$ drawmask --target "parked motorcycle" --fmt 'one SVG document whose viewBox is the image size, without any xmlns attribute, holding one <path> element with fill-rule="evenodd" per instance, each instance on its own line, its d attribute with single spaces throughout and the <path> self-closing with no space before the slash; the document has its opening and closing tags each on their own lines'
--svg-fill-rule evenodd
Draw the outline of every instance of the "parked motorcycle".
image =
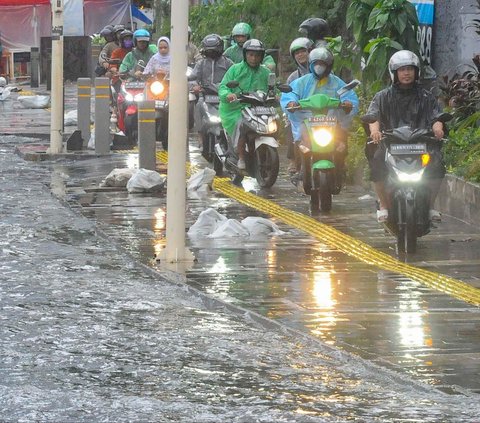
<svg viewBox="0 0 480 423">
<path fill-rule="evenodd" d="M 386 190 L 388 197 L 388 219 L 385 223 L 385 228 L 397 238 L 397 251 L 408 253 L 415 253 L 417 246 L 417 238 L 428 234 L 433 226 L 430 217 L 430 192 L 428 181 L 425 177 L 425 172 L 440 159 L 435 148 L 440 141 L 434 137 L 431 131 L 423 129 L 412 130 L 408 127 L 401 127 L 388 131 L 384 131 L 384 137 L 381 141 L 385 150 L 385 162 L 388 173 L 386 184 Z M 448 121 L 452 115 L 442 114 L 439 120 Z M 372 117 L 366 116 L 361 119 L 367 123 L 372 123 Z"/>
<path fill-rule="evenodd" d="M 246 135 L 246 172 L 250 177 L 255 177 L 261 188 L 269 188 L 275 183 L 279 170 L 279 160 L 277 134 L 279 117 L 275 108 L 278 104 L 278 100 L 275 91 L 276 86 L 281 92 L 288 92 L 292 90 L 289 85 L 275 84 L 275 74 L 270 75 L 267 92 L 260 91 L 250 92 L 244 92 L 237 94 L 238 101 L 249 105 L 242 110 L 242 118 L 248 129 Z M 225 133 L 225 141 L 215 144 L 215 152 L 219 160 L 231 174 L 233 183 L 237 185 L 241 184 L 244 177 L 245 171 L 238 169 L 237 164 L 238 158 L 232 145 L 230 137 Z M 240 84 L 236 81 L 231 81 L 226 85 L 230 88 L 236 88 Z"/>
<path fill-rule="evenodd" d="M 309 110 L 314 114 L 304 120 L 308 135 L 308 142 L 302 141 L 298 147 L 302 155 L 302 178 L 304 192 L 310 196 L 310 208 L 312 213 L 316 213 L 320 210 L 324 212 L 330 211 L 332 207 L 332 196 L 340 193 L 344 180 L 344 159 L 339 159 L 337 151 L 341 136 L 345 131 L 341 129 L 336 113 L 330 113 L 329 110 L 341 108 L 348 114 L 351 110 L 351 103 L 341 103 L 340 97 L 360 84 L 359 80 L 354 80 L 337 91 L 338 98 L 330 97 L 324 94 L 315 94 L 306 99 L 299 100 L 299 105 L 287 108 L 290 113 L 301 110 Z"/>
</svg>

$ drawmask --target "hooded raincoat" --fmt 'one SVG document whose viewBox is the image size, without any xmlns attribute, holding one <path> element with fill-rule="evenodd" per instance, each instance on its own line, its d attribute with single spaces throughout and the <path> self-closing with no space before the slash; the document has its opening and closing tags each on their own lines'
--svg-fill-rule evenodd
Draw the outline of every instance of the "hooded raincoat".
<svg viewBox="0 0 480 423">
<path fill-rule="evenodd" d="M 312 111 L 302 110 L 291 113 L 286 110 L 288 102 L 298 102 L 299 100 L 307 98 L 314 94 L 325 94 L 331 97 L 340 99 L 342 101 L 350 101 L 353 106 L 352 111 L 347 115 L 340 109 L 329 110 L 328 114 L 333 115 L 337 117 L 342 128 L 348 131 L 353 117 L 359 110 L 359 101 L 355 91 L 349 91 L 339 98 L 336 92 L 346 84 L 343 80 L 333 74 L 329 74 L 328 77 L 319 80 L 312 74 L 307 74 L 291 82 L 292 91 L 289 93 L 282 93 L 280 101 L 281 107 L 287 114 L 292 126 L 292 130 L 294 141 L 301 141 L 302 125 L 304 120 L 312 115 Z"/>
<path fill-rule="evenodd" d="M 250 92 L 258 90 L 267 91 L 268 87 L 268 77 L 271 72 L 269 69 L 262 65 L 256 68 L 252 68 L 244 61 L 230 67 L 224 76 L 220 84 L 219 91 L 220 104 L 219 109 L 220 116 L 223 126 L 229 135 L 232 136 L 237 123 L 241 118 L 241 110 L 248 105 L 237 102 L 228 103 L 226 96 L 231 93 L 237 94 L 241 92 Z M 231 81 L 239 81 L 239 87 L 231 89 L 227 87 L 227 83 Z"/>
<path fill-rule="evenodd" d="M 231 46 L 225 50 L 224 55 L 230 59 L 234 63 L 239 63 L 244 60 L 243 53 L 243 48 L 236 43 Z M 271 72 L 275 72 L 276 64 L 272 56 L 266 54 L 262 62 L 263 65 L 270 69 Z"/>
</svg>

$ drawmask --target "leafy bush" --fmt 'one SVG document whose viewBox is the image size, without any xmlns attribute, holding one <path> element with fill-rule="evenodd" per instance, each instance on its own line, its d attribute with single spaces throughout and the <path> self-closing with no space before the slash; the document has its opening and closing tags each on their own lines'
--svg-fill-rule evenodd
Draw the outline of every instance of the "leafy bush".
<svg viewBox="0 0 480 423">
<path fill-rule="evenodd" d="M 468 127 L 455 130 L 450 130 L 448 141 L 444 147 L 444 154 L 446 166 L 448 171 L 473 182 L 480 182 L 480 128 L 476 127 Z"/>
</svg>

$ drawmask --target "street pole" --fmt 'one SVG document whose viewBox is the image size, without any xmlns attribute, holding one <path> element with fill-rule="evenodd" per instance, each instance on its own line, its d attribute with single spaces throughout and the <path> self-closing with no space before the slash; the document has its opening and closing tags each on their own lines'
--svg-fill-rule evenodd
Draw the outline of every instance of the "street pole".
<svg viewBox="0 0 480 423">
<path fill-rule="evenodd" d="M 187 114 L 188 92 L 186 72 L 187 68 L 188 20 L 188 0 L 172 0 L 171 5 L 171 36 L 172 40 L 170 74 L 169 113 L 169 124 L 168 137 L 169 152 L 167 178 L 167 208 L 166 231 L 166 247 L 160 255 L 160 261 L 164 260 L 168 263 L 189 262 L 193 261 L 193 254 L 185 248 L 185 216 L 186 194 L 186 154 L 188 131 Z"/>
<path fill-rule="evenodd" d="M 63 84 L 63 20 L 64 0 L 52 0 L 52 44 L 51 77 L 51 114 L 50 137 L 50 147 L 48 151 L 51 154 L 57 154 L 63 151 Z"/>
</svg>

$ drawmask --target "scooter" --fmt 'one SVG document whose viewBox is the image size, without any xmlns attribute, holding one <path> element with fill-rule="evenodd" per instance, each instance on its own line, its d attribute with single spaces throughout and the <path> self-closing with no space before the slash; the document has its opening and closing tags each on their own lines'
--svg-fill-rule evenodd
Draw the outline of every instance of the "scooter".
<svg viewBox="0 0 480 423">
<path fill-rule="evenodd" d="M 309 110 L 314 114 L 305 119 L 304 123 L 307 129 L 308 141 L 302 140 L 299 146 L 302 158 L 302 179 L 304 193 L 310 196 L 310 209 L 312 214 L 331 211 L 332 205 L 332 196 L 340 193 L 344 180 L 344 166 L 343 159 L 338 159 L 337 149 L 339 144 L 341 135 L 344 131 L 340 127 L 336 113 L 330 113 L 329 110 L 342 109 L 348 114 L 351 110 L 351 103 L 341 103 L 340 97 L 360 84 L 359 80 L 354 80 L 337 91 L 338 98 L 330 97 L 324 94 L 315 94 L 306 99 L 299 100 L 299 105 L 287 108 L 290 113 L 301 110 Z"/>
<path fill-rule="evenodd" d="M 433 227 L 430 217 L 430 190 L 424 173 L 441 158 L 434 153 L 440 151 L 434 147 L 441 141 L 435 139 L 431 131 L 423 129 L 412 130 L 408 127 L 400 127 L 392 130 L 383 132 L 384 138 L 380 141 L 384 148 L 387 171 L 386 191 L 388 196 L 388 218 L 384 225 L 387 231 L 397 238 L 397 252 L 415 253 L 417 248 L 417 238 L 428 234 Z M 451 115 L 444 113 L 437 119 L 445 122 L 450 119 Z M 367 123 L 371 123 L 373 118 L 366 116 L 361 119 Z"/>
<path fill-rule="evenodd" d="M 128 74 L 121 74 L 122 83 L 117 98 L 118 121 L 117 124 L 120 130 L 126 135 L 129 145 L 133 148 L 138 142 L 138 103 L 144 100 L 145 81 L 141 80 L 138 80 L 132 77 L 132 75 L 127 73 Z M 137 68 L 143 69 L 146 64 L 142 61 L 137 62 Z"/>
<path fill-rule="evenodd" d="M 225 133 L 225 142 L 215 143 L 215 152 L 219 160 L 231 174 L 232 182 L 236 185 L 240 185 L 246 173 L 251 177 L 255 177 L 261 188 L 270 188 L 276 181 L 279 170 L 279 160 L 277 135 L 279 117 L 275 107 L 279 104 L 275 92 L 275 86 L 282 92 L 290 92 L 292 88 L 288 85 L 275 83 L 275 74 L 270 74 L 267 91 L 243 92 L 237 94 L 238 101 L 248 105 L 242 111 L 242 118 L 248 129 L 246 136 L 246 170 L 239 170 L 237 164 L 238 158 L 235 153 L 230 137 Z M 226 85 L 232 89 L 239 86 L 238 81 L 231 81 Z"/>
</svg>

